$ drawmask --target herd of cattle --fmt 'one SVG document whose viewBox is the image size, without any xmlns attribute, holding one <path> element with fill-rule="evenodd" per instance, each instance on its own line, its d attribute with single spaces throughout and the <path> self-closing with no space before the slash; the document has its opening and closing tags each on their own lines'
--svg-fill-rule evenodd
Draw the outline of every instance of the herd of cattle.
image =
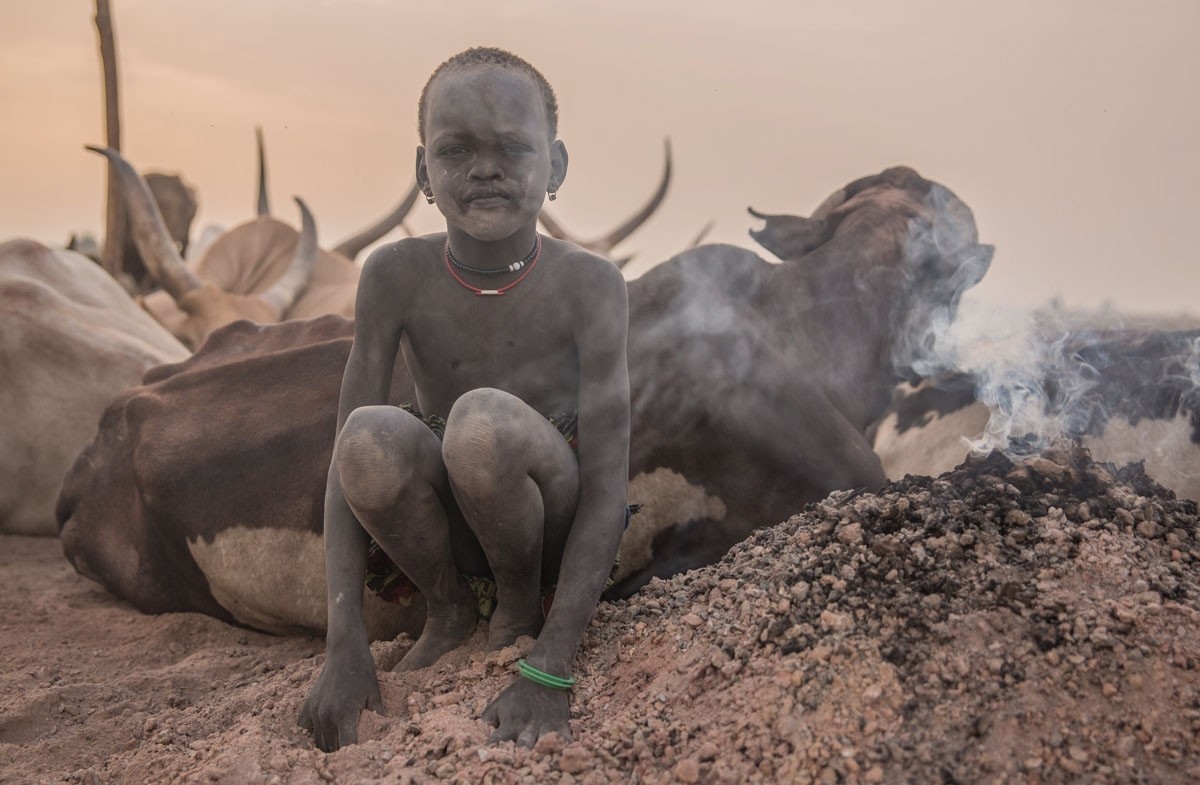
<svg viewBox="0 0 1200 785">
<path fill-rule="evenodd" d="M 119 170 L 140 259 L 159 289 L 137 298 L 79 253 L 18 239 L 0 245 L 0 404 L 0 532 L 59 536 L 75 569 L 147 612 L 194 611 L 272 632 L 322 631 L 325 611 L 322 509 L 342 368 L 351 346 L 357 252 L 399 223 L 413 200 L 333 252 L 319 248 L 313 218 L 301 202 L 301 232 L 270 216 L 263 193 L 258 217 L 217 237 L 201 256 L 185 260 L 149 185 L 118 153 L 99 149 Z M 652 578 L 711 563 L 757 526 L 776 522 L 835 489 L 875 488 L 906 472 L 935 473 L 960 461 L 997 412 L 976 399 L 980 379 L 958 373 L 921 379 L 935 328 L 953 321 L 961 296 L 987 272 L 993 248 L 979 243 L 972 213 L 952 192 L 899 166 L 855 181 L 831 194 L 810 217 L 756 215 L 765 225 L 751 235 L 781 262 L 729 245 L 694 246 L 629 282 L 632 407 L 630 502 L 643 505 L 623 540 L 617 594 L 632 592 Z M 1088 377 L 1086 386 L 1047 399 L 1068 436 L 1080 438 L 1103 460 L 1146 460 L 1151 475 L 1184 496 L 1200 498 L 1200 331 L 1106 334 L 1071 346 L 1041 384 L 1051 392 L 1066 365 Z M 372 635 L 420 632 L 422 609 L 367 598 Z M 670 175 L 670 151 L 659 191 L 634 219 L 591 247 L 608 253 L 661 203 Z M 391 401 L 412 400 L 412 380 L 398 357 Z"/>
</svg>

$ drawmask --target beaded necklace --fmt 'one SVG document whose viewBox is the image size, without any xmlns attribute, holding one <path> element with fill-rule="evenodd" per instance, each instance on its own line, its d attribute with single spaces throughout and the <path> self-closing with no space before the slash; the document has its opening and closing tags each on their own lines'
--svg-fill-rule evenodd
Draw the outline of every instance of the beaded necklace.
<svg viewBox="0 0 1200 785">
<path fill-rule="evenodd" d="M 523 259 L 499 270 L 492 270 L 482 271 L 462 264 L 454 257 L 448 239 L 445 248 L 445 258 L 448 271 L 458 283 L 478 296 L 500 296 L 520 283 L 533 269 L 540 258 L 540 253 L 542 246 L 541 237 L 537 234 L 532 252 Z M 480 274 L 495 274 L 503 272 L 512 272 L 524 268 L 524 272 L 515 280 L 505 286 L 494 289 L 486 289 L 474 286 L 467 282 L 455 271 L 455 267 Z"/>
<path fill-rule="evenodd" d="M 535 235 L 535 242 L 529 253 L 523 258 L 503 268 L 493 269 L 476 268 L 463 263 L 454 255 L 447 238 L 446 247 L 447 257 L 452 265 L 461 270 L 475 274 L 486 276 L 518 271 L 530 262 L 539 249 L 539 236 Z"/>
</svg>

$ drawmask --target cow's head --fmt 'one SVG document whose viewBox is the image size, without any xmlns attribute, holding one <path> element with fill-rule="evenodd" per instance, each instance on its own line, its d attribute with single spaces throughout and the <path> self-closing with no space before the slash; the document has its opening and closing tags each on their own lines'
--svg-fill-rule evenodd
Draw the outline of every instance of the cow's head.
<svg viewBox="0 0 1200 785">
<path fill-rule="evenodd" d="M 185 263 L 147 183 L 123 156 L 108 148 L 88 147 L 108 158 L 118 175 L 133 229 L 134 240 L 150 274 L 174 301 L 183 315 L 163 324 L 184 343 L 195 349 L 212 330 L 241 319 L 270 323 L 280 321 L 309 285 L 318 253 L 315 224 L 307 206 L 298 198 L 303 228 L 294 244 L 291 260 L 282 274 L 260 293 L 234 293 L 214 282 L 202 280 Z M 258 218 L 248 224 L 252 228 L 237 235 L 230 231 L 213 244 L 204 258 L 237 243 L 241 251 L 260 256 L 269 255 L 290 234 L 294 239 L 296 232 L 271 218 Z"/>
<path fill-rule="evenodd" d="M 947 188 L 923 178 L 909 167 L 895 167 L 855 181 L 829 196 L 809 217 L 750 213 L 765 220 L 763 229 L 750 231 L 753 238 L 803 275 L 805 294 L 814 301 L 844 297 L 868 308 L 891 340 L 890 360 L 898 376 L 912 379 L 934 369 L 932 362 L 936 339 L 953 321 L 962 294 L 980 281 L 990 265 L 994 247 L 979 244 L 972 211 Z"/>
<path fill-rule="evenodd" d="M 198 206 L 194 190 L 177 175 L 151 172 L 145 175 L 145 179 L 163 218 L 165 227 L 175 243 L 181 254 L 186 254 L 188 249 L 190 228 L 196 214 Z M 127 253 L 135 253 L 137 248 L 129 247 Z"/>
</svg>

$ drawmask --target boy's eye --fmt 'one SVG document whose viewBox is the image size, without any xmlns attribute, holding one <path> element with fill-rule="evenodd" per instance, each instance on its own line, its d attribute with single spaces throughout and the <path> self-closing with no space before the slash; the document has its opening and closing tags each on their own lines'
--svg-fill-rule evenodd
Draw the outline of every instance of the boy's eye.
<svg viewBox="0 0 1200 785">
<path fill-rule="evenodd" d="M 512 154 L 523 154 L 532 152 L 532 148 L 527 145 L 519 143 L 511 143 L 504 146 L 504 152 Z"/>
<path fill-rule="evenodd" d="M 445 156 L 454 156 L 463 154 L 466 152 L 466 148 L 461 145 L 451 145 L 442 148 L 439 152 L 440 155 Z"/>
</svg>

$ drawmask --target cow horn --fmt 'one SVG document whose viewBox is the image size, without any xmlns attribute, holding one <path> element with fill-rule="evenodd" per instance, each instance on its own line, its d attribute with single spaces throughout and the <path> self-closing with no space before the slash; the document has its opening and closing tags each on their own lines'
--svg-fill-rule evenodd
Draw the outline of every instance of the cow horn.
<svg viewBox="0 0 1200 785">
<path fill-rule="evenodd" d="M 572 237 L 544 210 L 539 212 L 538 220 L 541 223 L 547 234 L 556 239 L 572 242 L 583 247 L 587 247 L 586 243 L 580 241 L 576 238 Z"/>
<path fill-rule="evenodd" d="M 105 156 L 118 175 L 133 229 L 135 244 L 150 274 L 167 293 L 177 300 L 188 292 L 201 287 L 202 283 L 187 267 L 166 227 L 160 211 L 146 182 L 131 164 L 116 150 L 88 145 L 86 149 Z"/>
<path fill-rule="evenodd" d="M 701 229 L 692 240 L 688 246 L 689 249 L 699 246 L 705 239 L 715 226 L 715 221 L 710 219 Z"/>
<path fill-rule="evenodd" d="M 629 236 L 647 220 L 659 207 L 662 203 L 668 190 L 672 172 L 671 146 L 669 136 L 664 141 L 664 148 L 665 162 L 661 181 L 658 188 L 652 197 L 642 209 L 623 224 L 596 242 L 602 253 L 606 253 Z"/>
<path fill-rule="evenodd" d="M 362 250 L 381 238 L 397 226 L 402 224 L 403 220 L 411 210 L 421 192 L 419 185 L 415 183 L 409 193 L 393 211 L 383 218 L 354 235 L 340 242 L 333 248 L 333 252 L 340 254 L 353 261 Z"/>
<path fill-rule="evenodd" d="M 628 237 L 646 221 L 659 207 L 663 201 L 669 186 L 672 172 L 671 146 L 669 136 L 664 141 L 665 161 L 662 179 L 656 191 L 647 204 L 632 217 L 605 236 L 589 242 L 581 241 L 568 233 L 544 210 L 539 213 L 539 220 L 548 234 L 557 239 L 569 241 L 594 252 L 607 256 L 614 247 Z M 628 261 L 628 257 L 622 261 Z"/>
<path fill-rule="evenodd" d="M 266 290 L 258 297 L 282 318 L 309 285 L 314 271 L 316 258 L 318 251 L 315 222 L 309 209 L 302 199 L 294 197 L 302 215 L 302 231 L 291 263 L 282 275 Z"/>
<path fill-rule="evenodd" d="M 258 179 L 257 212 L 258 217 L 269 217 L 270 213 L 267 189 L 265 155 L 262 127 L 257 125 L 255 129 L 258 163 Z"/>
</svg>

